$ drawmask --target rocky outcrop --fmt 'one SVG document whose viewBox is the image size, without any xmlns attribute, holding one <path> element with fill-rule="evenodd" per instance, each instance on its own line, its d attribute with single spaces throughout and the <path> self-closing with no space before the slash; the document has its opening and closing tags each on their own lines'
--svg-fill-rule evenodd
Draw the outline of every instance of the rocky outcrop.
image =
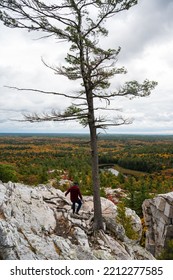
<svg viewBox="0 0 173 280">
<path fill-rule="evenodd" d="M 31 187 L 16 183 L 10 182 L 6 184 L 0 183 L 0 259 L 7 260 L 39 260 L 52 259 L 52 260 L 63 259 L 82 260 L 91 259 L 153 259 L 153 256 L 143 248 L 139 246 L 138 241 L 131 240 L 126 237 L 125 232 L 122 226 L 116 222 L 116 206 L 110 201 L 103 198 L 102 201 L 103 214 L 105 226 L 105 231 L 98 232 L 97 236 L 91 234 L 91 226 L 93 218 L 93 204 L 92 197 L 85 197 L 80 216 L 71 215 L 71 203 L 60 190 L 47 186 Z M 134 228 L 140 232 L 141 229 L 139 217 L 133 212 L 127 209 L 128 215 L 132 215 Z"/>
<path fill-rule="evenodd" d="M 172 192 L 165 194 L 161 194 L 152 199 L 148 199 L 144 201 L 143 206 L 143 210 L 145 222 L 146 228 L 147 226 L 146 239 L 146 249 L 152 253 L 153 255 L 157 257 L 166 246 L 168 240 L 173 239 L 173 192 Z"/>
</svg>

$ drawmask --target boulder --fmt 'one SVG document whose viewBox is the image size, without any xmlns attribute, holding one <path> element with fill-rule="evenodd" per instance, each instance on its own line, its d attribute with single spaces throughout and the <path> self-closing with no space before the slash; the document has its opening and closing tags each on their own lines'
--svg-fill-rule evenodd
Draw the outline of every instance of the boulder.
<svg viewBox="0 0 173 280">
<path fill-rule="evenodd" d="M 157 195 L 155 198 L 145 200 L 143 204 L 143 209 L 145 224 L 147 228 L 146 235 L 146 249 L 152 253 L 155 257 L 158 257 L 162 251 L 166 248 L 167 241 L 171 239 L 173 239 L 173 192 L 169 192 L 171 193 Z"/>
</svg>

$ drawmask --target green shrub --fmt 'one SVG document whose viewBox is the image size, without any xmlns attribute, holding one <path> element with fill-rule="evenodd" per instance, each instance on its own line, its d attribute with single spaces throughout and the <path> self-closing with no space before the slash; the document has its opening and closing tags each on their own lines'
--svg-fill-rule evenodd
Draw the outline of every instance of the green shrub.
<svg viewBox="0 0 173 280">
<path fill-rule="evenodd" d="M 117 208 L 117 222 L 121 224 L 124 228 L 126 236 L 130 239 L 135 240 L 137 240 L 139 237 L 138 233 L 133 229 L 132 223 L 132 219 L 131 217 L 126 215 L 126 209 L 125 205 L 123 201 L 122 201 L 118 203 Z"/>
<path fill-rule="evenodd" d="M 158 259 L 163 260 L 173 260 L 173 239 L 172 239 L 170 240 L 169 240 L 166 242 L 165 249 L 164 248 L 162 252 L 159 256 Z"/>
<path fill-rule="evenodd" d="M 4 164 L 0 164 L 0 180 L 3 182 L 13 181 L 13 182 L 17 181 L 17 177 L 15 169 L 13 166 Z"/>
</svg>

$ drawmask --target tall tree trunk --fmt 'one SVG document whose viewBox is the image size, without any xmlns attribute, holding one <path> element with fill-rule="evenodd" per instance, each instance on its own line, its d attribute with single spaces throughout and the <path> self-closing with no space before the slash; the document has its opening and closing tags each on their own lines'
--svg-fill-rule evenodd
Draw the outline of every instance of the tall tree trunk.
<svg viewBox="0 0 173 280">
<path fill-rule="evenodd" d="M 98 161 L 98 156 L 97 137 L 96 130 L 95 126 L 90 125 L 90 131 L 91 149 L 92 168 L 92 178 L 93 186 L 94 212 L 94 224 L 93 228 L 94 230 L 98 230 L 103 229 L 102 211 L 101 207 L 100 190 L 99 168 Z"/>
<path fill-rule="evenodd" d="M 98 150 L 97 131 L 95 122 L 94 109 L 93 102 L 93 98 L 92 94 L 89 94 L 88 102 L 89 114 L 88 121 L 90 132 L 90 139 L 91 151 L 92 169 L 92 173 L 93 193 L 94 213 L 94 224 L 93 228 L 94 230 L 98 230 L 103 229 L 102 209 L 101 208 L 100 188 L 99 168 L 98 155 Z"/>
</svg>

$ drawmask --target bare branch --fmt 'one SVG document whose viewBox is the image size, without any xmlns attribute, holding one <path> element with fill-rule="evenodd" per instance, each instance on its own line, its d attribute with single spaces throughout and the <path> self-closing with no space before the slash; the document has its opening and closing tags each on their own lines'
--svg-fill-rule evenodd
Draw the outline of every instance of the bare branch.
<svg viewBox="0 0 173 280">
<path fill-rule="evenodd" d="M 68 95 L 64 93 L 62 93 L 51 91 L 46 91 L 37 89 L 29 88 L 21 88 L 9 86 L 5 86 L 6 88 L 13 89 L 20 91 L 27 91 L 39 93 L 51 95 L 65 96 L 63 97 L 74 99 L 78 99 L 85 100 L 85 98 L 80 96 L 81 95 L 72 96 L 74 95 Z"/>
<path fill-rule="evenodd" d="M 102 123 L 97 124 L 96 127 L 97 128 L 105 129 L 110 126 L 115 126 L 128 125 L 133 123 L 133 119 L 125 118 L 122 116 L 118 116 L 113 120 L 109 122 L 111 123 L 106 122 L 101 124 Z"/>
</svg>

